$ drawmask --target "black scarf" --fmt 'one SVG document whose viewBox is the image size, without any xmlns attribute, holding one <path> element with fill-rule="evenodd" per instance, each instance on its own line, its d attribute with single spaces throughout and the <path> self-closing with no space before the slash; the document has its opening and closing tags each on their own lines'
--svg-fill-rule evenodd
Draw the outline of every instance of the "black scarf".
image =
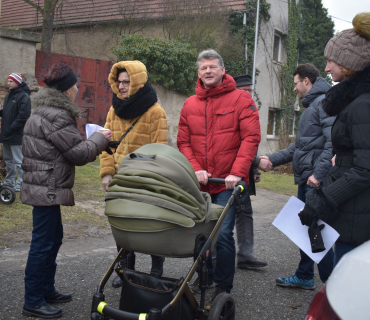
<svg viewBox="0 0 370 320">
<path fill-rule="evenodd" d="M 157 102 L 157 94 L 155 90 L 151 85 L 149 81 L 147 81 L 144 86 L 126 100 L 119 99 L 116 94 L 113 94 L 112 104 L 114 109 L 117 116 L 123 119 L 132 119 L 139 116 L 143 114 L 152 106 Z"/>
<path fill-rule="evenodd" d="M 328 90 L 325 97 L 322 101 L 322 106 L 325 112 L 330 116 L 338 115 L 344 108 L 361 95 L 365 93 L 370 93 L 370 65 L 364 69 L 357 72 L 349 78 L 344 79 L 339 83 Z"/>
</svg>

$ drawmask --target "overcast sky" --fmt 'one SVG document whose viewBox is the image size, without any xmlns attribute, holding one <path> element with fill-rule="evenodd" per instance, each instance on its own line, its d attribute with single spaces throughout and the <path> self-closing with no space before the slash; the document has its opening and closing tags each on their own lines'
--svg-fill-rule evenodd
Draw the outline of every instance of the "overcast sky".
<svg viewBox="0 0 370 320">
<path fill-rule="evenodd" d="M 341 31 L 347 29 L 352 28 L 352 20 L 357 13 L 364 12 L 370 12 L 370 0 L 322 0 L 323 6 L 328 9 L 328 14 L 331 15 L 333 20 L 335 24 L 335 31 Z M 347 21 L 341 21 L 345 19 Z"/>
</svg>

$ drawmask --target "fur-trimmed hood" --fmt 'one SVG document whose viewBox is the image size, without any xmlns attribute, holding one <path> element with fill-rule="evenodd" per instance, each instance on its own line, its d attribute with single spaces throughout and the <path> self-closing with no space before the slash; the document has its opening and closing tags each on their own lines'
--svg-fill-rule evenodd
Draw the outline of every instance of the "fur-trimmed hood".
<svg viewBox="0 0 370 320">
<path fill-rule="evenodd" d="M 112 91 L 116 94 L 119 99 L 124 100 L 119 90 L 117 82 L 117 71 L 120 69 L 126 69 L 127 72 L 130 78 L 130 85 L 128 93 L 128 97 L 133 95 L 146 84 L 148 78 L 146 66 L 140 61 L 120 61 L 112 66 L 112 68 L 108 78 L 108 80 L 111 86 Z"/>
<path fill-rule="evenodd" d="M 53 88 L 46 87 L 43 88 L 36 94 L 31 98 L 32 102 L 32 110 L 43 107 L 51 107 L 68 111 L 73 118 L 79 118 L 81 113 L 79 106 L 72 101 L 63 93 Z"/>
<path fill-rule="evenodd" d="M 366 93 L 370 93 L 370 65 L 364 69 L 355 73 L 354 75 L 349 78 L 345 79 L 333 87 L 327 92 L 325 97 L 322 102 L 322 106 L 324 110 L 327 114 L 331 116 L 338 115 L 344 108 L 361 95 Z"/>
</svg>

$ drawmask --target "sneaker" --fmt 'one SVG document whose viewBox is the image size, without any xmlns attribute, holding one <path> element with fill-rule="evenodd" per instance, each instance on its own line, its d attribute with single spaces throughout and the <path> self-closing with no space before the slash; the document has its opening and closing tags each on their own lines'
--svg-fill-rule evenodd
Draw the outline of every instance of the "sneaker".
<svg viewBox="0 0 370 320">
<path fill-rule="evenodd" d="M 200 280 L 199 276 L 198 276 L 195 281 L 191 284 L 189 284 L 189 288 L 190 288 L 193 294 L 197 294 L 201 292 L 200 288 L 199 287 Z M 214 283 L 212 278 L 208 277 L 208 280 L 206 289 L 210 289 L 215 287 L 215 283 Z"/>
<path fill-rule="evenodd" d="M 209 310 L 215 299 L 220 293 L 227 293 L 227 290 L 217 285 L 215 288 L 215 289 L 208 303 L 207 304 L 206 309 Z"/>
<path fill-rule="evenodd" d="M 315 289 L 314 280 L 313 278 L 309 279 L 302 279 L 294 275 L 288 278 L 284 278 L 280 277 L 276 279 L 276 283 L 278 286 L 287 287 L 295 287 L 308 290 L 313 290 Z"/>
</svg>

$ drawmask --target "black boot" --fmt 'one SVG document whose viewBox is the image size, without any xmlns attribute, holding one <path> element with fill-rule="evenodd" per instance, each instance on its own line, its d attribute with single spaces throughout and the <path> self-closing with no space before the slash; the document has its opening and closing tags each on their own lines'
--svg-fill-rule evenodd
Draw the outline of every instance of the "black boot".
<svg viewBox="0 0 370 320">
<path fill-rule="evenodd" d="M 150 274 L 155 276 L 157 277 L 161 277 L 163 273 L 163 264 L 165 259 L 164 257 L 156 256 L 152 255 L 152 266 Z"/>
</svg>

